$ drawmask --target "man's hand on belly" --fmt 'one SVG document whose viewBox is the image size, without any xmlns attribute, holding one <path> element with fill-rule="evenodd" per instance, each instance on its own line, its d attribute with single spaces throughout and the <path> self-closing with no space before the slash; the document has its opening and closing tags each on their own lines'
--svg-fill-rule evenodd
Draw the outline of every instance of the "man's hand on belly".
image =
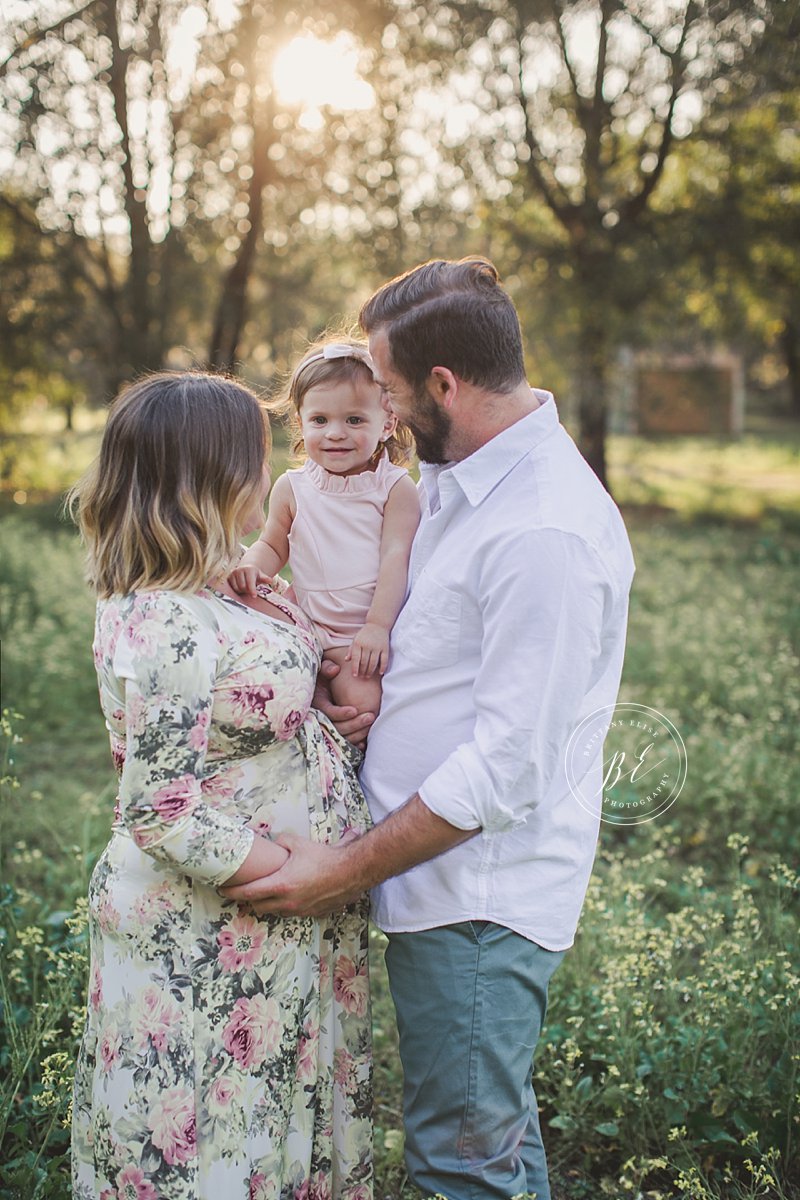
<svg viewBox="0 0 800 1200">
<path fill-rule="evenodd" d="M 330 846 L 318 845 L 295 835 L 280 835 L 274 840 L 290 852 L 288 861 L 271 875 L 231 889 L 219 889 L 225 898 L 249 904 L 259 913 L 275 913 L 283 915 L 320 916 L 342 908 L 369 888 L 422 862 L 446 852 L 454 846 L 479 834 L 479 829 L 462 830 L 453 826 L 430 811 L 419 796 L 415 796 L 365 834 Z"/>
<path fill-rule="evenodd" d="M 288 860 L 280 869 L 271 874 L 236 887 L 219 889 L 224 897 L 250 906 L 258 913 L 273 913 L 289 916 L 321 916 L 340 910 L 359 896 L 364 889 L 354 883 L 352 864 L 348 865 L 347 855 L 351 840 L 333 846 L 319 845 L 297 835 L 285 834 L 273 839 L 290 853 Z"/>
<path fill-rule="evenodd" d="M 338 674 L 341 668 L 338 664 L 325 659 L 321 664 L 312 701 L 312 707 L 326 714 L 342 736 L 363 750 L 366 744 L 369 728 L 375 719 L 375 714 L 371 712 L 359 713 L 355 706 L 338 706 L 334 704 L 330 689 L 330 680 Z"/>
</svg>

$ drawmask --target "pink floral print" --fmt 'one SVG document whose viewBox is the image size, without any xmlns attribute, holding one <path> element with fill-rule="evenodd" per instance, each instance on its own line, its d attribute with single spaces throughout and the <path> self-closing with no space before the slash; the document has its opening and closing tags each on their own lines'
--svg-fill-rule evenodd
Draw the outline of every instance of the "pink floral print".
<svg viewBox="0 0 800 1200">
<path fill-rule="evenodd" d="M 104 1031 L 100 1039 L 99 1052 L 102 1065 L 104 1071 L 109 1071 L 119 1059 L 122 1042 L 121 1032 L 114 1025 L 109 1024 Z"/>
<path fill-rule="evenodd" d="M 146 1180 L 143 1169 L 131 1165 L 123 1169 L 117 1177 L 117 1189 L 115 1193 L 110 1193 L 118 1200 L 159 1200 L 157 1190 Z"/>
<path fill-rule="evenodd" d="M 196 790 L 196 784 L 194 776 L 187 774 L 172 781 L 153 793 L 153 801 L 154 807 L 164 821 L 171 822 L 176 820 L 191 808 Z"/>
<path fill-rule="evenodd" d="M 279 1044 L 281 1031 L 279 1009 L 276 1001 L 259 994 L 249 998 L 241 998 L 236 1001 L 231 1018 L 226 1026 L 222 1036 L 223 1045 L 241 1067 L 259 1066 L 269 1054 L 273 1053 Z"/>
<path fill-rule="evenodd" d="M 152 1132 L 152 1142 L 162 1153 L 165 1162 L 171 1165 L 186 1163 L 196 1155 L 196 1122 L 194 1096 L 191 1090 L 185 1087 L 171 1088 L 157 1100 L 150 1114 L 148 1123 Z"/>
<path fill-rule="evenodd" d="M 366 900 L 324 921 L 265 917 L 221 899 L 217 886 L 238 869 L 255 837 L 290 831 L 323 842 L 337 842 L 347 829 L 363 832 L 369 822 L 355 775 L 358 756 L 310 706 L 321 651 L 312 630 L 297 612 L 297 626 L 275 621 L 206 590 L 194 595 L 145 592 L 99 604 L 95 646 L 101 702 L 120 779 L 115 825 L 90 884 L 91 963 L 86 1028 L 76 1071 L 73 1112 L 73 1195 L 76 1200 L 191 1200 L 215 1194 L 233 1200 L 372 1200 Z"/>
<path fill-rule="evenodd" d="M 164 1051 L 168 1045 L 170 1037 L 179 1020 L 179 1011 L 177 1005 L 168 992 L 154 984 L 143 989 L 136 1006 L 133 1025 L 135 1042 L 141 1049 L 151 1046 L 158 1052 Z"/>
<path fill-rule="evenodd" d="M 357 966 L 352 959 L 342 955 L 336 965 L 334 975 L 334 993 L 337 999 L 347 1011 L 361 1017 L 367 1016 L 369 1002 L 369 984 L 366 964 L 362 962 Z"/>
<path fill-rule="evenodd" d="M 212 1117 L 219 1119 L 224 1119 L 229 1115 L 236 1102 L 240 1100 L 242 1092 L 242 1086 L 240 1082 L 229 1075 L 222 1075 L 213 1081 L 208 1092 L 208 1109 Z"/>
<path fill-rule="evenodd" d="M 266 929 L 255 917 L 247 915 L 238 915 L 232 919 L 228 926 L 219 931 L 217 940 L 220 947 L 219 960 L 223 970 L 235 972 L 252 969 L 260 959 L 262 948 L 266 939 Z"/>
</svg>

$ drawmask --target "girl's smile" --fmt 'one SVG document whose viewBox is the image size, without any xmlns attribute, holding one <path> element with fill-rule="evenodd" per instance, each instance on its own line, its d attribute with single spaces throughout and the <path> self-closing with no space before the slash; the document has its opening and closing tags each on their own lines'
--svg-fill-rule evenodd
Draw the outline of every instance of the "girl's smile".
<svg viewBox="0 0 800 1200">
<path fill-rule="evenodd" d="M 353 475 L 371 469 L 374 453 L 395 428 L 396 418 L 384 409 L 381 402 L 381 389 L 375 384 L 361 379 L 311 387 L 303 398 L 299 414 L 304 445 L 308 456 L 315 462 L 331 472 L 342 475 Z"/>
</svg>

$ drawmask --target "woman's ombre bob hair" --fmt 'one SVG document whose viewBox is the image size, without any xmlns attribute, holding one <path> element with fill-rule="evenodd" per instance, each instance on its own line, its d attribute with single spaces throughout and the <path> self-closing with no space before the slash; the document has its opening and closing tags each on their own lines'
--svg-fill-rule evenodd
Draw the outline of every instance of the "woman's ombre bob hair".
<svg viewBox="0 0 800 1200">
<path fill-rule="evenodd" d="M 264 468 L 271 446 L 268 416 L 257 396 L 239 383 L 226 377 L 194 372 L 162 372 L 141 377 L 125 388 L 111 406 L 98 458 L 68 496 L 67 503 L 78 524 L 88 552 L 87 577 L 100 597 L 154 589 L 194 591 L 230 571 L 241 554 L 240 539 L 248 514 L 260 496 Z"/>
</svg>

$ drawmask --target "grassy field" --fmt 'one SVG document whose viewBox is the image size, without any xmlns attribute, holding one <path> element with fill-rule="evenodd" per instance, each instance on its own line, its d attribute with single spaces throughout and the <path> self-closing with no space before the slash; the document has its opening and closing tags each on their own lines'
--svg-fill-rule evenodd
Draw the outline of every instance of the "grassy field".
<svg viewBox="0 0 800 1200">
<path fill-rule="evenodd" d="M 660 821 L 625 829 L 606 826 L 578 940 L 553 980 L 549 1017 L 537 1061 L 537 1084 L 556 1200 L 622 1199 L 787 1200 L 800 1196 L 798 932 L 800 657 L 800 482 L 796 434 L 727 444 L 614 442 L 611 455 L 617 496 L 624 502 L 638 564 L 622 697 L 658 708 L 679 726 L 689 752 L 689 778 L 677 805 Z M 93 604 L 83 585 L 76 537 L 58 519 L 54 502 L 32 502 L 40 488 L 16 470 L 6 475 L 7 491 L 27 494 L 3 501 L 2 624 L 4 791 L 0 815 L 0 934 L 2 938 L 0 1078 L 1 1195 L 65 1198 L 68 1086 L 85 987 L 85 947 L 80 900 L 109 825 L 114 789 L 89 652 Z M 399 1069 L 381 956 L 381 935 L 374 931 L 377 1197 L 399 1200 L 412 1196 L 403 1172 Z"/>
<path fill-rule="evenodd" d="M 689 519 L 714 518 L 741 523 L 778 522 L 800 528 L 800 428 L 792 420 L 751 416 L 749 431 L 740 439 L 610 437 L 608 446 L 609 474 L 614 493 L 621 504 L 660 513 L 675 513 Z M 70 486 L 95 455 L 104 418 L 102 411 L 80 409 L 76 412 L 74 432 L 66 432 L 60 413 L 33 410 L 14 432 L 0 438 L 0 493 L 21 503 L 45 499 Z M 279 434 L 276 443 L 278 471 L 286 459 L 286 446 Z"/>
</svg>

